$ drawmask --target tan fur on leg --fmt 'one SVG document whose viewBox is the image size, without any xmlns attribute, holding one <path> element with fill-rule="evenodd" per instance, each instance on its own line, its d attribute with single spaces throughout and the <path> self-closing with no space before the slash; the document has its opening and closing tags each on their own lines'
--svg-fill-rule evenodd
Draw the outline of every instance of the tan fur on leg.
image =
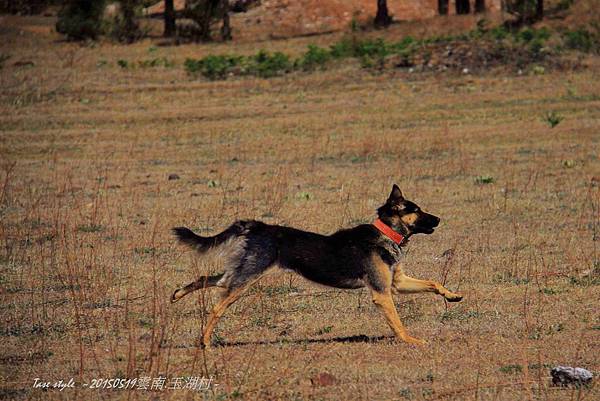
<svg viewBox="0 0 600 401">
<path fill-rule="evenodd" d="M 212 287 L 218 285 L 219 281 L 223 276 L 223 274 L 217 274 L 219 275 L 208 276 L 204 276 L 182 288 L 177 289 L 173 294 L 171 298 L 171 303 L 177 302 L 179 300 L 190 293 L 199 289 Z"/>
<path fill-rule="evenodd" d="M 377 276 L 376 281 L 383 289 L 378 289 L 371 287 L 372 293 L 372 299 L 374 303 L 382 312 L 387 322 L 394 332 L 396 336 L 404 341 L 412 344 L 421 345 L 425 344 L 425 341 L 412 337 L 407 333 L 400 319 L 394 304 L 391 293 L 392 279 L 392 275 L 388 265 L 378 256 L 374 256 L 373 261 Z"/>
<path fill-rule="evenodd" d="M 206 348 L 210 347 L 212 333 L 218 321 L 222 316 L 228 307 L 240 298 L 240 297 L 250 286 L 258 281 L 260 277 L 259 277 L 230 292 L 228 290 L 217 305 L 215 305 L 209 317 L 202 336 L 201 341 L 204 347 Z"/>
<path fill-rule="evenodd" d="M 419 280 L 405 275 L 400 266 L 395 270 L 392 284 L 393 288 L 396 293 L 411 293 L 432 292 L 443 296 L 450 302 L 457 302 L 463 299 L 461 294 L 454 293 L 447 289 L 437 282 L 429 280 Z"/>
</svg>

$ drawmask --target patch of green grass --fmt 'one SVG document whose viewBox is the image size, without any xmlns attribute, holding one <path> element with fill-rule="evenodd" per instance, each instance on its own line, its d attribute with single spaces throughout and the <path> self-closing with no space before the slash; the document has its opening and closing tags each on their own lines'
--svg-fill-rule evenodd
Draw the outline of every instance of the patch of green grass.
<svg viewBox="0 0 600 401">
<path fill-rule="evenodd" d="M 333 326 L 327 326 L 320 328 L 316 333 L 317 335 L 321 335 L 325 334 L 330 333 L 333 328 Z"/>
<path fill-rule="evenodd" d="M 490 175 L 480 175 L 482 176 L 477 176 L 474 181 L 476 185 L 481 185 L 490 184 L 494 182 L 494 178 Z"/>
<path fill-rule="evenodd" d="M 154 255 L 157 253 L 157 249 L 154 247 L 136 247 L 133 252 L 139 255 Z"/>
<path fill-rule="evenodd" d="M 548 112 L 544 115 L 543 120 L 552 128 L 556 127 L 560 122 L 564 120 L 564 117 L 560 115 L 554 111 L 550 111 L 552 112 Z"/>
<path fill-rule="evenodd" d="M 499 370 L 500 372 L 506 374 L 516 374 L 521 373 L 523 369 L 522 365 L 518 364 L 510 364 L 500 367 Z"/>
<path fill-rule="evenodd" d="M 296 194 L 296 198 L 302 200 L 309 200 L 313 197 L 312 196 L 309 192 L 302 191 Z"/>
<path fill-rule="evenodd" d="M 91 224 L 89 225 L 79 225 L 76 229 L 80 232 L 87 233 L 91 233 L 100 232 L 104 230 L 104 226 L 96 224 Z"/>
<path fill-rule="evenodd" d="M 140 327 L 149 329 L 153 327 L 154 326 L 154 322 L 152 319 L 143 317 L 145 318 L 140 318 L 138 321 L 138 323 Z"/>
</svg>

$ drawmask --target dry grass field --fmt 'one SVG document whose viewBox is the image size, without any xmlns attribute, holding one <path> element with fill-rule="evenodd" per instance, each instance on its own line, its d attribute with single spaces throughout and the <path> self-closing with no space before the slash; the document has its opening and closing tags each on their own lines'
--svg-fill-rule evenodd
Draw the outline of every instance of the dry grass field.
<svg viewBox="0 0 600 401">
<path fill-rule="evenodd" d="M 103 43 L 88 47 L 59 41 L 47 32 L 47 20 L 17 18 L 3 21 L 0 51 L 11 56 L 0 71 L 0 342 L 0 398 L 81 400 L 276 399 L 353 400 L 600 400 L 599 385 L 583 389 L 552 387 L 548 370 L 555 365 L 582 366 L 597 374 L 600 370 L 600 76 L 598 68 L 530 74 L 439 75 L 390 71 L 374 75 L 350 60 L 326 71 L 293 74 L 271 79 L 237 78 L 216 82 L 188 78 L 182 65 L 185 58 L 221 52 L 252 53 L 259 47 L 301 54 L 309 43 L 327 44 L 334 36 L 268 42 L 154 47 L 149 39 L 127 47 Z M 200 258 L 174 241 L 169 228 L 184 224 L 204 235 L 219 232 L 237 218 L 250 218 L 326 233 L 375 219 L 374 209 L 385 201 L 392 183 L 398 183 L 408 197 L 443 219 L 435 234 L 411 239 L 405 267 L 412 276 L 439 280 L 466 295 L 460 304 L 447 304 L 439 297 L 420 295 L 396 297 L 397 308 L 411 335 L 429 340 L 427 346 L 418 348 L 394 341 L 390 330 L 365 290 L 344 291 L 319 287 L 287 273 L 270 274 L 233 306 L 217 326 L 214 347 L 205 351 L 197 346 L 208 308 L 217 298 L 214 290 L 196 293 L 171 306 L 171 291 L 204 273 L 219 270 L 219 259 Z M 211 390 L 92 390 L 81 386 L 95 379 L 161 377 L 172 379 L 213 376 Z M 171 67 L 121 69 L 117 60 L 141 61 L 162 56 L 176 63 Z M 32 388 L 36 378 L 42 381 L 75 380 L 75 388 L 41 390 Z M 552 129 L 545 116 L 552 112 L 565 118 Z"/>
</svg>

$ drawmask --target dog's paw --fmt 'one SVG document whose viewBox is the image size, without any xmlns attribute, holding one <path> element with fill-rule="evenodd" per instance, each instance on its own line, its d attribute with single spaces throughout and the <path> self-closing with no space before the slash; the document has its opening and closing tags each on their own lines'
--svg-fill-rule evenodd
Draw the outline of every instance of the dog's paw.
<svg viewBox="0 0 600 401">
<path fill-rule="evenodd" d="M 178 290 L 174 291 L 171 297 L 170 301 L 171 303 L 175 303 L 176 302 L 182 298 L 182 295 L 180 295 L 181 290 L 179 288 Z"/>
<path fill-rule="evenodd" d="M 458 302 L 462 300 L 463 298 L 464 297 L 460 294 L 452 293 L 447 295 L 446 294 L 445 299 L 449 302 Z"/>
<path fill-rule="evenodd" d="M 410 344 L 419 346 L 423 346 L 427 344 L 428 343 L 424 340 L 417 338 L 409 336 L 406 336 L 400 339 L 403 341 Z"/>
</svg>

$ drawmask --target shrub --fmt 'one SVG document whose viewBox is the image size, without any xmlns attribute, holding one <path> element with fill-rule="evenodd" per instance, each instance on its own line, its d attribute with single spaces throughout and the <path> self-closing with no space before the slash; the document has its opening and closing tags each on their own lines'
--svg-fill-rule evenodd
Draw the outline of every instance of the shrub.
<svg viewBox="0 0 600 401">
<path fill-rule="evenodd" d="M 256 55 L 251 58 L 248 68 L 248 73 L 265 78 L 272 77 L 292 70 L 292 64 L 288 56 L 280 52 L 270 53 L 264 50 L 260 50 Z"/>
<path fill-rule="evenodd" d="M 494 39 L 499 41 L 504 39 L 508 37 L 509 35 L 509 31 L 502 25 L 495 27 L 488 31 L 488 34 Z"/>
<path fill-rule="evenodd" d="M 526 28 L 520 31 L 516 35 L 516 39 L 522 41 L 526 43 L 531 43 L 529 42 L 536 41 L 543 42 L 549 39 L 552 33 L 546 28 L 544 27 L 539 29 L 531 28 Z"/>
<path fill-rule="evenodd" d="M 383 39 L 379 38 L 374 40 L 368 39 L 363 41 L 357 42 L 354 51 L 354 55 L 360 58 L 365 57 L 383 58 L 391 53 L 390 50 Z"/>
<path fill-rule="evenodd" d="M 329 52 L 332 57 L 337 59 L 342 58 L 350 57 L 354 56 L 354 50 L 356 39 L 354 38 L 344 38 L 330 46 Z"/>
<path fill-rule="evenodd" d="M 588 30 L 585 28 L 581 28 L 571 31 L 566 31 L 563 35 L 564 43 L 566 47 L 570 49 L 577 50 L 585 52 L 589 52 L 593 50 L 595 46 L 599 46 L 595 41 L 594 35 Z"/>
<path fill-rule="evenodd" d="M 328 62 L 331 57 L 330 52 L 326 49 L 313 45 L 309 45 L 307 52 L 303 56 L 298 62 L 299 66 L 305 71 L 314 70 L 319 67 L 324 68 L 324 65 Z"/>
<path fill-rule="evenodd" d="M 544 119 L 551 128 L 553 128 L 559 124 L 564 118 L 564 117 L 553 111 L 545 114 Z"/>
<path fill-rule="evenodd" d="M 102 33 L 102 26 L 101 21 L 105 4 L 105 0 L 70 0 L 63 6 L 58 15 L 58 20 L 56 24 L 56 31 L 65 35 L 70 39 L 75 40 L 94 39 Z"/>
<path fill-rule="evenodd" d="M 241 63 L 242 57 L 238 56 L 224 55 L 210 55 L 198 60 L 187 58 L 183 64 L 187 72 L 193 75 L 200 73 L 207 78 L 213 80 L 220 79 L 224 79 L 233 67 Z"/>
</svg>

